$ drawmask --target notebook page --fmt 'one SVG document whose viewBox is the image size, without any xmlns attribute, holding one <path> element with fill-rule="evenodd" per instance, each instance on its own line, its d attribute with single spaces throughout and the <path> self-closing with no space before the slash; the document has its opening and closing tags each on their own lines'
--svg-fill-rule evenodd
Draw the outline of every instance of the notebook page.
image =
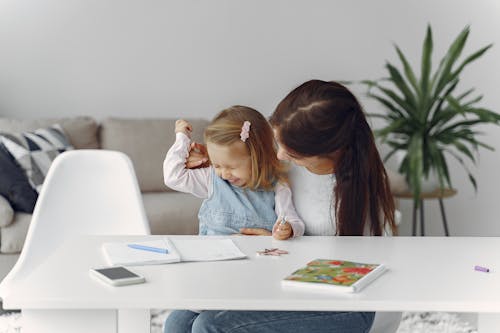
<svg viewBox="0 0 500 333">
<path fill-rule="evenodd" d="M 239 250 L 239 249 L 231 239 L 210 239 L 205 238 L 201 239 L 191 239 L 187 240 L 177 239 L 171 239 L 171 240 L 181 257 L 181 261 L 208 261 L 227 260 L 244 258 L 247 256 Z"/>
<path fill-rule="evenodd" d="M 141 265 L 162 264 L 176 262 L 180 262 L 180 257 L 173 246 L 170 243 L 168 239 L 164 238 L 165 239 L 159 239 L 147 241 L 133 242 L 116 242 L 104 243 L 102 246 L 105 258 L 110 265 L 126 265 L 130 266 Z M 128 247 L 130 243 L 141 245 L 169 249 L 167 254 L 148 251 L 135 249 Z"/>
</svg>

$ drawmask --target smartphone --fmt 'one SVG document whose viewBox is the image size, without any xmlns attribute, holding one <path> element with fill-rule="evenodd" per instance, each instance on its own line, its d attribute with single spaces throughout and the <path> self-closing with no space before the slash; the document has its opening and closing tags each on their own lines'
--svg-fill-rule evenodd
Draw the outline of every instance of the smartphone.
<svg viewBox="0 0 500 333">
<path fill-rule="evenodd" d="M 90 269 L 90 274 L 109 284 L 113 286 L 120 286 L 133 284 L 144 283 L 146 278 L 137 274 L 122 266 L 113 266 L 115 267 L 93 268 Z"/>
</svg>

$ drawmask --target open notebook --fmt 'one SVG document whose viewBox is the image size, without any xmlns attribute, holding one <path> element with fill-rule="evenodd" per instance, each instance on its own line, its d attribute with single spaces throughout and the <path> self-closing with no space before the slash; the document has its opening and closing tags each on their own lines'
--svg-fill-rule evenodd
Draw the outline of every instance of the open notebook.
<svg viewBox="0 0 500 333">
<path fill-rule="evenodd" d="M 102 248 L 106 259 L 110 265 L 119 265 L 128 266 L 147 265 L 162 264 L 186 261 L 210 261 L 239 259 L 247 257 L 239 249 L 231 239 L 209 239 L 205 238 L 195 239 L 179 239 L 173 240 L 166 237 L 149 241 L 133 242 L 117 242 L 103 243 Z M 130 244 L 166 249 L 169 253 L 160 253 L 132 248 L 128 246 Z"/>
</svg>

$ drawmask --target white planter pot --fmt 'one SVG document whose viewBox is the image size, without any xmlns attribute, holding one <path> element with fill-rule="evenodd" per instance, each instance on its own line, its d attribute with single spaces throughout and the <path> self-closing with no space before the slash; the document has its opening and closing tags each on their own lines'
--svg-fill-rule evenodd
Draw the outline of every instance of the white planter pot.
<svg viewBox="0 0 500 333">
<path fill-rule="evenodd" d="M 433 170 L 431 170 L 427 178 L 423 178 L 421 182 L 421 192 L 423 193 L 432 192 L 439 188 L 440 187 L 437 173 Z"/>
<path fill-rule="evenodd" d="M 423 177 L 421 181 L 421 192 L 424 193 L 432 192 L 439 188 L 440 188 L 439 180 L 438 175 L 433 169 L 429 173 L 428 177 Z M 394 156 L 398 166 L 401 164 L 407 152 L 403 151 L 399 151 L 394 154 Z"/>
</svg>

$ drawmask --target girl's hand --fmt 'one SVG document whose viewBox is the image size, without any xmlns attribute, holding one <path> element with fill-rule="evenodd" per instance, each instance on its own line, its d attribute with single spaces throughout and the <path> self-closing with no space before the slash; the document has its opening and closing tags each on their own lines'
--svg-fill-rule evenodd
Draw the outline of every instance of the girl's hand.
<svg viewBox="0 0 500 333">
<path fill-rule="evenodd" d="M 273 232 L 272 234 L 275 239 L 280 240 L 285 240 L 290 238 L 293 234 L 293 230 L 291 226 L 287 221 L 283 224 L 281 224 L 281 219 L 278 219 L 278 220 L 273 227 Z"/>
<path fill-rule="evenodd" d="M 273 234 L 269 231 L 269 230 L 261 228 L 241 228 L 240 230 L 240 234 L 244 235 L 263 236 L 269 236 Z"/>
<path fill-rule="evenodd" d="M 208 167 L 210 164 L 207 151 L 206 146 L 200 143 L 192 142 L 190 146 L 189 153 L 188 157 L 185 164 L 187 169 L 192 169 Z"/>
<path fill-rule="evenodd" d="M 186 135 L 190 138 L 191 138 L 192 126 L 190 123 L 185 120 L 181 119 L 180 119 L 176 121 L 175 126 L 175 133 L 183 133 Z"/>
</svg>

